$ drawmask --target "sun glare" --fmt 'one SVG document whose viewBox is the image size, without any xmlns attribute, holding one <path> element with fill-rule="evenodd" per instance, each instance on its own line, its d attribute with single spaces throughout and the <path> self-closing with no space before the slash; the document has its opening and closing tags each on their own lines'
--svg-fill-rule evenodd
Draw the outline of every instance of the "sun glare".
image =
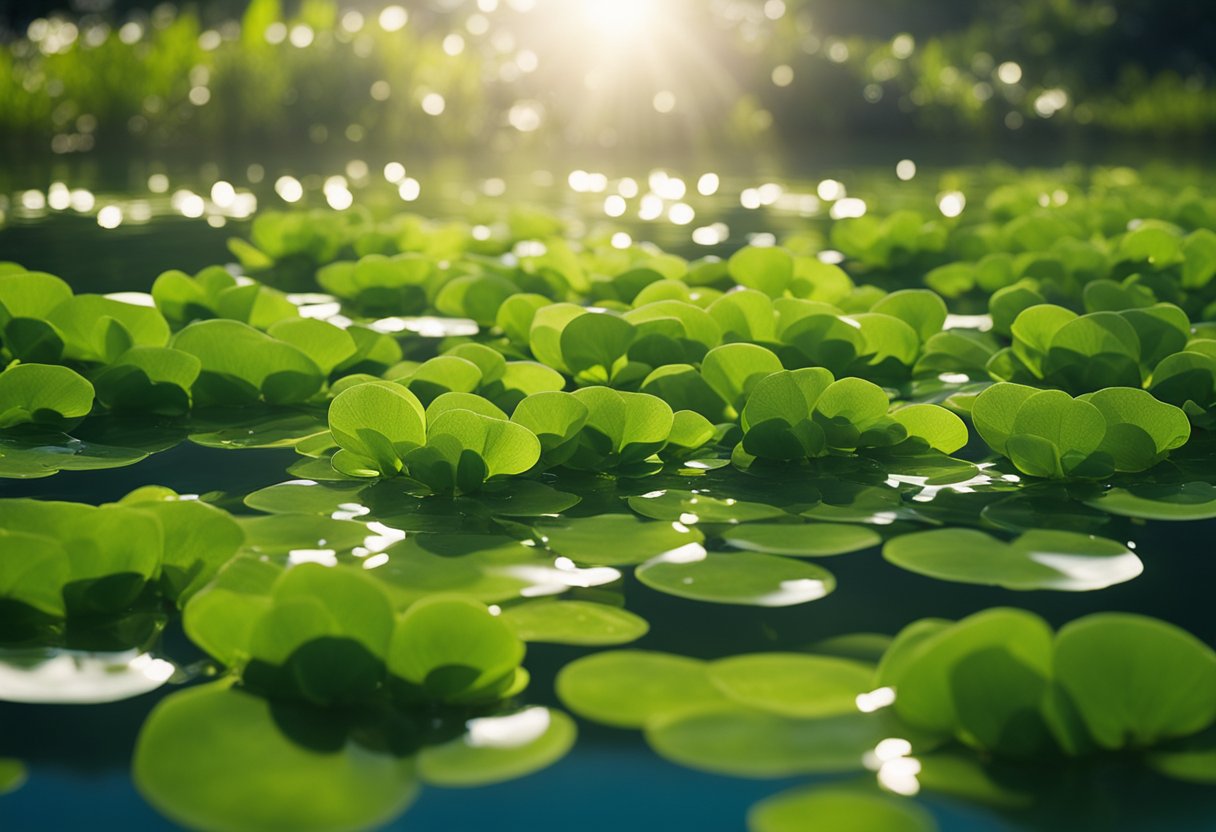
<svg viewBox="0 0 1216 832">
<path fill-rule="evenodd" d="M 616 40 L 636 34 L 650 27 L 655 21 L 657 4 L 652 0 L 578 0 L 581 14 L 588 25 L 602 38 Z"/>
<path fill-rule="evenodd" d="M 595 136 L 605 147 L 625 143 L 650 130 L 650 120 L 641 116 L 655 114 L 667 120 L 663 129 L 680 131 L 691 140 L 721 113 L 729 112 L 742 94 L 728 64 L 723 61 L 712 40 L 693 36 L 695 22 L 705 15 L 705 0 L 537 0 L 536 26 L 529 34 L 528 47 L 538 54 L 554 82 L 548 91 L 552 100 L 565 102 L 568 108 L 563 121 L 573 133 Z M 643 207 L 643 216 L 665 214 L 672 204 Z M 682 219 L 688 215 L 681 208 L 675 216 Z"/>
</svg>

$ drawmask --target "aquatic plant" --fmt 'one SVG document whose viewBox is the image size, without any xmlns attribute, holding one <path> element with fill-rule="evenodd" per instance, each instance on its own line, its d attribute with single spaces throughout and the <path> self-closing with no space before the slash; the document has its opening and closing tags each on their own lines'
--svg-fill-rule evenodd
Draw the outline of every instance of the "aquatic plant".
<svg viewBox="0 0 1216 832">
<path fill-rule="evenodd" d="M 645 247 L 566 239 L 563 224 L 540 213 L 516 213 L 485 233 L 419 218 L 299 212 L 260 221 L 251 244 L 233 244 L 250 277 L 217 268 L 160 275 L 149 294 L 77 295 L 58 277 L 0 266 L 0 476 L 13 479 L 134 464 L 158 452 L 171 475 L 218 450 L 251 450 L 248 472 L 196 497 L 148 486 L 104 506 L 40 499 L 0 499 L 0 642 L 39 653 L 17 675 L 38 698 L 37 668 L 87 650 L 59 701 L 121 700 L 203 672 L 219 678 L 167 696 L 148 718 L 135 752 L 135 781 L 152 805 L 184 826 L 339 828 L 385 823 L 405 809 L 421 783 L 462 787 L 519 777 L 558 760 L 575 740 L 571 717 L 527 702 L 525 642 L 573 651 L 632 644 L 650 633 L 649 604 L 674 604 L 715 639 L 705 661 L 640 647 L 578 657 L 557 675 L 558 697 L 582 718 L 640 730 L 659 755 L 690 767 L 742 777 L 853 776 L 856 781 L 795 790 L 760 803 L 749 822 L 758 830 L 784 830 L 805 811 L 931 829 L 921 807 L 876 790 L 913 790 L 895 775 L 920 765 L 916 788 L 1024 806 L 1023 774 L 1117 753 L 1182 780 L 1211 782 L 1212 649 L 1168 623 L 1132 616 L 1090 616 L 1054 632 L 1033 614 L 997 608 L 956 623 L 924 619 L 893 638 L 863 633 L 813 645 L 804 618 L 766 613 L 759 621 L 780 649 L 733 655 L 749 633 L 717 631 L 723 605 L 769 611 L 816 603 L 855 608 L 845 593 L 885 586 L 1064 592 L 1107 592 L 1161 566 L 1162 551 L 1140 541 L 1143 520 L 1181 522 L 1216 517 L 1208 428 L 1216 401 L 1207 236 L 1154 223 L 1127 232 L 1125 207 L 1026 209 L 1026 187 L 997 192 L 974 224 L 893 214 L 831 232 L 844 266 L 819 261 L 820 237 L 693 261 Z M 180 624 L 202 663 L 174 668 L 161 630 Z M 83 679 L 89 662 L 106 663 L 106 685 Z M 296 800 L 247 803 L 290 787 Z M 1208 222 L 1203 201 L 1187 203 L 1196 224 Z"/>
<path fill-rule="evenodd" d="M 540 459 L 541 445 L 534 435 L 484 400 L 461 393 L 449 393 L 436 397 L 427 408 L 406 388 L 390 382 L 372 382 L 347 388 L 334 399 L 329 416 L 330 430 L 341 450 L 332 459 L 336 470 L 354 476 L 391 476 L 403 472 L 437 492 L 470 493 L 493 477 L 525 473 Z"/>
<path fill-rule="evenodd" d="M 985 755 L 1025 760 L 1131 751 L 1161 770 L 1184 778 L 1205 776 L 1200 765 L 1189 769 L 1186 751 L 1171 751 L 1171 741 L 1199 734 L 1216 720 L 1216 653 L 1190 635 L 1164 622 L 1135 615 L 1097 614 L 1074 621 L 1055 633 L 1038 616 L 1016 609 L 990 609 L 958 622 L 928 619 L 910 624 L 873 661 L 812 653 L 751 653 L 707 662 L 670 654 L 631 650 L 602 653 L 576 660 L 561 671 L 556 685 L 560 699 L 578 715 L 613 726 L 642 729 L 651 748 L 673 762 L 718 773 L 755 777 L 862 772 L 882 742 L 904 746 L 899 756 L 922 760 L 926 776 L 936 761 L 956 753 L 951 744 Z M 926 787 L 958 788 L 953 781 L 926 778 Z M 988 794 L 999 802 L 999 789 Z"/>
<path fill-rule="evenodd" d="M 1079 477 L 1100 478 L 1110 476 L 1114 471 L 1133 472 L 1144 471 L 1164 459 L 1167 453 L 1185 444 L 1192 430 L 1183 410 L 1159 401 L 1146 391 L 1124 387 L 1107 388 L 1075 399 L 1061 391 L 1041 390 L 1017 384 L 999 383 L 978 394 L 969 411 L 978 433 L 992 449 L 1009 458 L 1019 470 L 1028 475 L 1049 478 Z"/>
</svg>

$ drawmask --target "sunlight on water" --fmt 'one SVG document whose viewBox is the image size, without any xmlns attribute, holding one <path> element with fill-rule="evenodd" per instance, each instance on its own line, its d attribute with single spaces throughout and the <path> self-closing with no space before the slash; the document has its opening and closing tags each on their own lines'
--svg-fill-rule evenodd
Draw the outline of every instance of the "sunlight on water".
<svg viewBox="0 0 1216 832">
<path fill-rule="evenodd" d="M 470 720 L 467 724 L 466 744 L 475 748 L 497 748 L 502 749 L 518 747 L 533 742 L 545 734 L 552 722 L 549 709 L 541 707 L 532 707 L 518 713 L 501 717 L 489 717 Z"/>
<path fill-rule="evenodd" d="M 172 663 L 145 653 L 130 651 L 118 653 L 99 653 L 67 650 L 49 651 L 6 651 L 0 655 L 0 700 L 15 702 L 33 702 L 63 704 L 93 704 L 119 701 L 157 689 L 170 679 L 177 670 Z"/>
</svg>

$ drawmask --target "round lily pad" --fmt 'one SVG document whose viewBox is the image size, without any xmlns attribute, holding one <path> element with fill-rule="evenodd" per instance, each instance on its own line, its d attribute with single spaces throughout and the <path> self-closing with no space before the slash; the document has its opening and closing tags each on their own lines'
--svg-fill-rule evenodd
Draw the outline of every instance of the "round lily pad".
<svg viewBox="0 0 1216 832">
<path fill-rule="evenodd" d="M 624 644 L 637 640 L 648 632 L 649 624 L 642 618 L 627 610 L 598 603 L 574 600 L 566 601 L 538 600 L 507 608 L 501 613 L 501 619 L 508 624 L 519 638 L 525 641 L 561 644 L 598 646 Z"/>
<path fill-rule="evenodd" d="M 517 713 L 498 716 L 479 717 L 468 721 L 464 735 L 442 744 L 424 747 L 418 755 L 418 774 L 425 783 L 446 787 L 467 787 L 485 785 L 515 779 L 545 768 L 562 758 L 573 747 L 577 734 L 576 724 L 568 715 L 560 711 L 543 707 L 531 707 Z"/>
<path fill-rule="evenodd" d="M 679 597 L 715 603 L 768 607 L 783 607 L 814 601 L 824 597 L 835 589 L 835 577 L 823 568 L 792 559 L 751 552 L 711 553 L 697 559 L 657 558 L 638 568 L 635 573 L 638 580 L 655 590 Z"/>
<path fill-rule="evenodd" d="M 1144 570 L 1139 558 L 1122 544 L 1109 539 L 1063 531 L 1045 530 L 1030 531 L 1008 544 L 978 530 L 952 528 L 913 533 L 892 539 L 884 547 L 884 557 L 896 565 L 922 575 L 956 582 L 1000 586 L 1017 590 L 1045 589 L 1067 591 L 1090 591 L 1133 580 Z"/>
<path fill-rule="evenodd" d="M 458 593 L 489 603 L 506 601 L 525 595 L 532 597 L 558 594 L 572 587 L 598 586 L 620 579 L 620 571 L 607 567 L 581 569 L 571 566 L 561 568 L 543 551 L 502 535 L 450 534 L 412 534 L 382 553 L 388 558 L 369 572 L 384 581 L 397 606 L 403 608 L 434 593 Z"/>
<path fill-rule="evenodd" d="M 733 776 L 770 778 L 815 773 L 843 773 L 863 770 L 863 758 L 890 732 L 890 726 L 875 714 L 851 713 L 812 719 L 791 718 L 732 704 L 718 704 L 685 710 L 654 719 L 646 727 L 646 738 L 653 749 L 663 757 L 688 767 Z"/>
<path fill-rule="evenodd" d="M 472 497 L 493 516 L 528 518 L 561 513 L 577 505 L 581 498 L 533 480 L 522 480 L 517 479 L 508 482 L 505 486 L 487 488 Z"/>
<path fill-rule="evenodd" d="M 307 514 L 332 515 L 336 512 L 345 512 L 351 516 L 360 516 L 368 512 L 360 503 L 360 491 L 367 487 L 366 482 L 319 482 L 312 480 L 296 480 L 266 487 L 248 494 L 244 499 L 245 505 L 253 509 L 273 514 Z"/>
<path fill-rule="evenodd" d="M 98 443 L 77 438 L 60 433 L 40 435 L 19 435 L 0 436 L 0 478 L 34 479 L 52 476 L 62 470 L 73 471 L 98 470 L 130 466 L 149 457 L 149 450 Z"/>
<path fill-rule="evenodd" d="M 601 653 L 579 659 L 563 668 L 556 678 L 556 692 L 565 706 L 579 715 L 605 724 L 627 728 L 640 728 L 657 717 L 692 706 L 725 702 L 725 696 L 709 678 L 706 662 L 676 655 L 646 651 L 625 650 Z"/>
<path fill-rule="evenodd" d="M 628 498 L 629 507 L 641 515 L 655 519 L 681 522 L 686 525 L 701 523 L 719 523 L 734 524 L 762 520 L 768 520 L 788 516 L 787 512 L 775 506 L 707 495 L 692 491 L 672 490 L 668 489 Z"/>
<path fill-rule="evenodd" d="M 674 552 L 703 553 L 704 536 L 700 531 L 677 522 L 645 521 L 633 515 L 619 514 L 604 514 L 590 517 L 562 519 L 559 524 L 537 526 L 536 530 L 543 538 L 549 549 L 578 563 L 605 565 L 639 564 L 658 556 Z"/>
<path fill-rule="evenodd" d="M 134 779 L 143 797 L 172 820 L 189 827 L 248 831 L 290 828 L 321 831 L 377 827 L 399 815 L 413 800 L 417 791 L 413 760 L 361 745 L 353 737 L 333 742 L 325 711 L 271 702 L 219 682 L 176 693 L 155 707 L 140 733 L 134 756 Z"/>
<path fill-rule="evenodd" d="M 814 557 L 839 555 L 872 547 L 882 543 L 881 535 L 871 529 L 859 526 L 825 523 L 798 524 L 754 523 L 731 528 L 722 534 L 723 540 L 733 548 L 778 555 Z"/>
<path fill-rule="evenodd" d="M 1147 484 L 1128 487 L 1113 487 L 1091 500 L 1086 501 L 1086 505 L 1117 515 L 1163 521 L 1184 521 L 1210 519 L 1216 517 L 1216 486 L 1204 481 L 1174 484 Z"/>
<path fill-rule="evenodd" d="M 899 490 L 891 487 L 862 485 L 845 481 L 831 483 L 830 488 L 825 491 L 823 502 L 802 511 L 803 516 L 822 521 L 840 523 L 858 523 L 874 525 L 889 525 L 900 519 L 915 519 L 916 515 L 904 502 Z"/>
<path fill-rule="evenodd" d="M 0 430 L 27 423 L 41 424 L 50 427 L 63 427 L 74 423 L 88 414 L 93 407 L 94 389 L 92 384 L 70 368 L 56 365 L 17 364 L 0 373 Z"/>
<path fill-rule="evenodd" d="M 265 554 L 313 553 L 321 557 L 325 552 L 331 557 L 338 552 L 345 552 L 362 545 L 370 538 L 374 536 L 365 524 L 349 520 L 339 520 L 310 514 L 275 514 L 275 515 L 241 518 L 241 528 L 245 535 L 244 547 L 247 551 Z"/>
<path fill-rule="evenodd" d="M 710 663 L 709 676 L 727 696 L 742 704 L 784 716 L 797 717 L 817 717 L 856 711 L 857 696 L 873 690 L 874 666 L 864 663 L 840 658 L 792 653 L 757 653 L 723 659 Z"/>
<path fill-rule="evenodd" d="M 836 788 L 800 789 L 780 793 L 754 806 L 748 816 L 748 832 L 803 832 L 810 828 L 845 832 L 935 832 L 939 827 L 928 812 L 909 800 L 886 794 Z"/>
<path fill-rule="evenodd" d="M 224 419 L 205 420 L 195 416 L 189 438 L 191 442 L 205 447 L 229 450 L 260 448 L 293 448 L 302 441 L 319 436 L 325 432 L 326 425 L 311 413 L 270 411 L 265 414 L 233 419 L 225 414 Z"/>
</svg>

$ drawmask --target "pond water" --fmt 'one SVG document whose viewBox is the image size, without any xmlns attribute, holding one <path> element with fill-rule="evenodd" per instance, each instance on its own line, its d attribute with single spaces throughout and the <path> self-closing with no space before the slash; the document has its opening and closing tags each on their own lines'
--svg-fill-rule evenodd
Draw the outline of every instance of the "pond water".
<svg viewBox="0 0 1216 832">
<path fill-rule="evenodd" d="M 603 172 L 572 164 L 512 162 L 507 172 L 489 161 L 472 165 L 439 159 L 387 168 L 394 160 L 346 160 L 328 167 L 254 161 L 198 167 L 140 162 L 12 169 L 0 173 L 0 192 L 8 194 L 0 230 L 0 259 L 62 276 L 76 292 L 148 291 L 157 275 L 174 267 L 190 273 L 232 259 L 225 242 L 250 235 L 250 214 L 287 207 L 299 187 L 301 205 L 406 210 L 441 219 L 488 215 L 521 201 L 569 216 L 574 237 L 608 227 L 689 258 L 729 254 L 744 244 L 830 226 L 833 220 L 910 208 L 939 218 L 981 203 L 1014 167 L 959 167 L 956 153 L 926 149 L 897 175 L 904 153 L 858 163 L 870 151 L 841 149 L 819 164 L 675 161 L 668 167 L 623 162 Z M 1090 591 L 1025 590 L 940 579 L 893 564 L 874 539 L 847 547 L 843 556 L 781 560 L 828 570 L 836 589 L 813 603 L 747 602 L 747 592 L 700 575 L 676 558 L 673 577 L 634 575 L 634 559 L 570 555 L 578 566 L 617 565 L 619 581 L 578 574 L 565 597 L 621 605 L 650 624 L 647 633 L 626 647 L 709 660 L 757 652 L 825 651 L 874 658 L 874 647 L 823 644 L 859 633 L 892 636 L 919 619 L 963 619 L 992 608 L 1015 607 L 1035 613 L 1055 629 L 1088 614 L 1134 613 L 1167 621 L 1210 645 L 1216 637 L 1211 598 L 1216 572 L 1211 547 L 1216 519 L 1167 522 L 1102 512 L 1094 493 L 1037 483 L 975 471 L 983 482 L 939 472 L 941 490 L 915 478 L 898 459 L 887 471 L 883 463 L 761 478 L 725 469 L 686 468 L 610 485 L 588 474 L 548 473 L 546 484 L 583 502 L 554 512 L 574 519 L 633 512 L 661 523 L 707 528 L 711 553 L 731 550 L 722 536 L 750 502 L 818 520 L 839 520 L 882 536 L 963 525 L 987 507 L 1001 538 L 1041 528 L 1106 537 L 1143 564 L 1116 578 L 1105 564 L 1059 567 Z M 503 830 L 742 829 L 753 805 L 794 787 L 842 780 L 810 769 L 748 778 L 711 773 L 658 756 L 637 729 L 615 728 L 578 716 L 578 739 L 567 756 L 539 771 L 473 790 L 424 786 L 409 810 L 384 828 L 416 830 L 495 828 Z M 178 668 L 168 684 L 112 703 L 71 705 L 11 701 L 0 704 L 0 756 L 24 763 L 27 782 L 0 798 L 0 816 L 6 829 L 178 828 L 139 794 L 130 774 L 136 738 L 154 706 L 191 684 L 206 683 L 206 658 L 171 616 L 151 651 Z M 926 787 L 916 799 L 945 830 L 1112 829 L 1199 830 L 1216 828 L 1216 789 L 1165 777 L 1130 752 L 1016 765 L 1004 780 L 1035 796 L 1034 805 L 1009 808 Z M 241 502 L 250 493 L 314 475 L 292 447 L 228 450 L 177 439 L 132 466 L 0 481 L 0 498 L 32 497 L 101 505 L 150 483 L 204 499 L 243 517 L 256 513 Z M 558 672 L 598 647 L 529 643 L 525 666 L 532 679 L 520 704 L 580 711 L 554 691 Z M 1216 448 L 1200 436 L 1137 483 L 1159 486 L 1168 505 L 1183 503 L 1176 485 L 1216 485 Z M 491 514 L 440 509 L 405 532 L 473 533 Z M 414 503 L 396 491 L 388 497 L 317 498 L 366 505 L 389 526 Z M 590 526 L 596 553 L 647 545 L 609 527 Z M 1095 175 L 1087 168 L 1062 167 L 1026 175 L 1087 188 Z M 666 501 L 672 493 L 693 489 L 728 501 L 703 510 Z M 818 573 L 794 570 L 779 576 L 780 591 L 797 593 Z M 1175 166 L 1162 179 L 1174 182 L 1210 174 Z M 722 603 L 708 603 L 686 588 L 701 580 Z M 633 189 L 665 196 L 651 210 Z M 961 454 L 983 459 L 975 437 Z M 268 804 L 287 799 L 289 790 L 266 795 Z M 19 686 L 0 672 L 0 690 Z M 508 530 L 539 520 L 506 520 Z M 80 679 L 80 664 L 64 678 Z M 661 544 L 651 555 L 679 548 Z"/>
</svg>

